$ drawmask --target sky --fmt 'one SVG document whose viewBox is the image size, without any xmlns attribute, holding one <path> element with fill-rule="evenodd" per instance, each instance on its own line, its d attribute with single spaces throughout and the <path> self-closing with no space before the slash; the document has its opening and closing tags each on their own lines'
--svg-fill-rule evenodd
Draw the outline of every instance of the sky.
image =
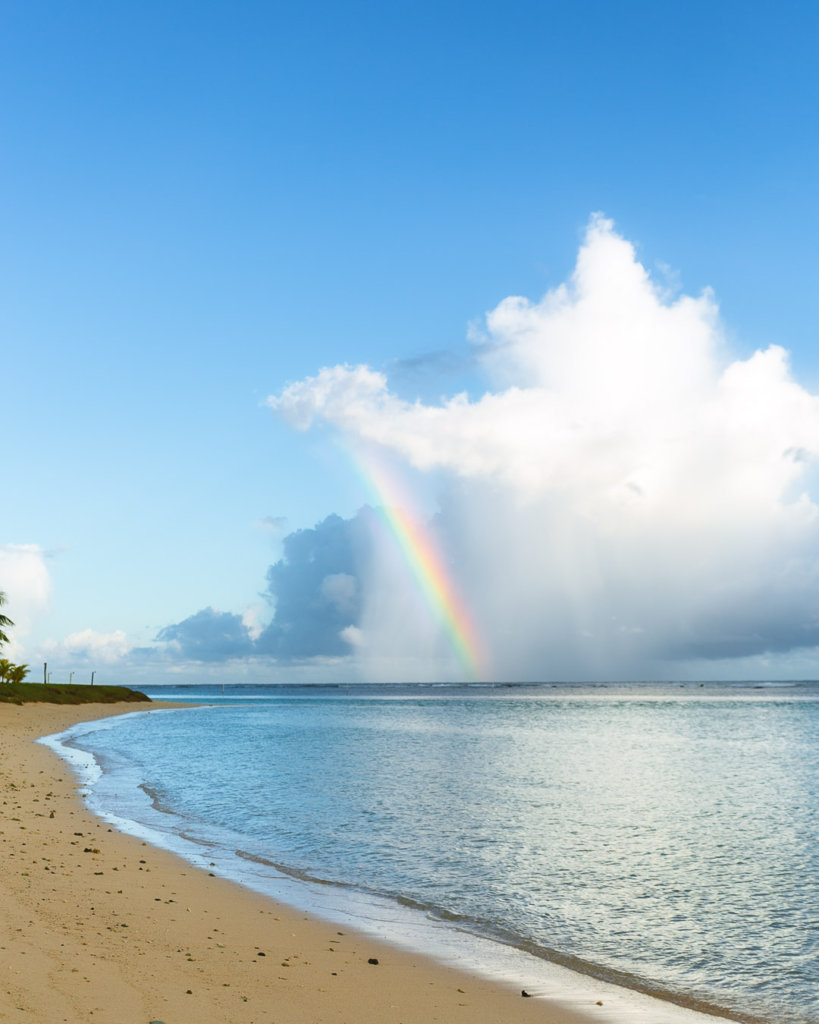
<svg viewBox="0 0 819 1024">
<path fill-rule="evenodd" d="M 818 678 L 819 674 L 819 349 L 816 344 L 818 7 L 808 2 L 519 2 L 165 2 L 65 4 L 11 0 L 0 9 L 0 334 L 4 495 L 0 517 L 0 586 L 15 626 L 4 655 L 60 680 L 133 683 L 501 680 Z"/>
</svg>

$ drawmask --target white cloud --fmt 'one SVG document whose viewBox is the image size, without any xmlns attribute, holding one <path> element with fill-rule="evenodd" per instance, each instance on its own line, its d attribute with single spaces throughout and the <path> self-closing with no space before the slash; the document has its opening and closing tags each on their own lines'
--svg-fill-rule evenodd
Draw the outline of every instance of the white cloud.
<svg viewBox="0 0 819 1024">
<path fill-rule="evenodd" d="M 344 641 L 354 648 L 358 648 L 366 646 L 366 639 L 363 633 L 357 626 L 352 625 L 346 627 L 340 631 L 340 635 Z"/>
<path fill-rule="evenodd" d="M 124 631 L 116 630 L 110 633 L 101 633 L 89 628 L 69 634 L 61 643 L 47 645 L 46 650 L 50 657 L 61 657 L 67 659 L 82 659 L 86 661 L 97 661 L 107 664 L 112 664 L 127 655 L 132 647 Z"/>
<path fill-rule="evenodd" d="M 250 606 L 242 613 L 242 624 L 246 630 L 251 640 L 256 640 L 261 633 L 264 627 L 260 619 L 261 608 L 257 606 Z"/>
<path fill-rule="evenodd" d="M 728 357 L 713 294 L 671 299 L 653 280 L 609 221 L 597 216 L 590 225 L 571 279 L 536 302 L 509 297 L 488 314 L 479 353 L 493 389 L 474 401 L 461 394 L 437 406 L 406 402 L 391 392 L 385 376 L 366 367 L 336 366 L 291 386 L 268 403 L 301 430 L 318 420 L 333 425 L 353 443 L 376 444 L 420 470 L 437 470 L 450 478 L 435 528 L 477 618 L 500 677 L 608 676 L 662 672 L 679 659 L 751 656 L 819 645 L 819 514 L 808 487 L 819 452 L 819 400 L 793 379 L 785 350 L 774 345 L 743 360 Z M 381 568 L 371 575 L 360 625 L 369 638 L 392 635 L 401 620 L 401 648 L 428 641 L 420 625 L 415 632 L 396 603 L 394 574 Z"/>
<path fill-rule="evenodd" d="M 46 554 L 38 545 L 30 544 L 20 545 L 6 544 L 0 546 L 0 590 L 6 593 L 7 601 L 4 611 L 16 624 L 9 632 L 10 643 L 3 652 L 10 660 L 18 660 L 22 657 L 23 647 L 21 641 L 29 632 L 35 620 L 46 611 L 50 600 L 52 585 L 46 562 Z"/>
</svg>

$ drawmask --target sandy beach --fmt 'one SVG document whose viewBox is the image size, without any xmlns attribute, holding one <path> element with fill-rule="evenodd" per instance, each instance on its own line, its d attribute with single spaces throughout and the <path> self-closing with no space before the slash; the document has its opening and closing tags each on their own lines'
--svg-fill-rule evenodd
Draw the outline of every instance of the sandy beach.
<svg viewBox="0 0 819 1024">
<path fill-rule="evenodd" d="M 42 705 L 0 705 L 0 787 L 2 803 L 0 839 L 4 869 L 0 877 L 0 950 L 3 955 L 0 1020 L 77 1023 L 97 1020 L 125 1024 L 324 1024 L 427 1024 L 431 1022 L 582 1024 L 624 1019 L 615 990 L 591 983 L 588 996 L 569 1004 L 541 992 L 523 999 L 521 990 L 458 971 L 282 906 L 113 829 L 84 808 L 70 767 L 36 740 L 78 722 L 136 710 L 133 705 L 63 707 Z M 648 1000 L 626 1018 L 643 1021 L 707 1018 Z"/>
</svg>

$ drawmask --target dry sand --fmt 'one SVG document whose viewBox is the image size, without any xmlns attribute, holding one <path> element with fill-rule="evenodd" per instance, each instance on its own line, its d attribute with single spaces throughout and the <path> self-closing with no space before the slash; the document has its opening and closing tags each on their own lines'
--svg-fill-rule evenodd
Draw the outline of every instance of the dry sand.
<svg viewBox="0 0 819 1024">
<path fill-rule="evenodd" d="M 133 705 L 63 707 L 40 705 L 0 705 L 0 954 L 0 1021 L 130 1024 L 398 1024 L 517 1024 L 584 1024 L 609 1020 L 609 1006 L 598 1006 L 593 992 L 579 1011 L 543 997 L 522 998 L 520 990 L 467 974 L 302 914 L 192 866 L 177 857 L 115 831 L 85 808 L 77 794 L 77 781 L 68 765 L 35 740 L 78 722 L 139 709 Z"/>
</svg>

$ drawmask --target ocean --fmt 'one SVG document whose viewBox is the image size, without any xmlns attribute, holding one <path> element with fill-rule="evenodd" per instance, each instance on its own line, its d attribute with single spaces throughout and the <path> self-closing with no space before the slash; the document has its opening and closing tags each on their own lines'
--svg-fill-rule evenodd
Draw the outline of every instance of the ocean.
<svg viewBox="0 0 819 1024">
<path fill-rule="evenodd" d="M 554 964 L 674 1003 L 741 1020 L 774 1024 L 819 1024 L 819 683 L 660 684 L 274 687 L 245 686 L 156 688 L 151 697 L 205 703 L 185 710 L 142 712 L 75 727 L 50 743 L 76 764 L 89 805 L 116 825 L 296 906 L 493 974 L 536 979 L 535 964 Z"/>
</svg>

